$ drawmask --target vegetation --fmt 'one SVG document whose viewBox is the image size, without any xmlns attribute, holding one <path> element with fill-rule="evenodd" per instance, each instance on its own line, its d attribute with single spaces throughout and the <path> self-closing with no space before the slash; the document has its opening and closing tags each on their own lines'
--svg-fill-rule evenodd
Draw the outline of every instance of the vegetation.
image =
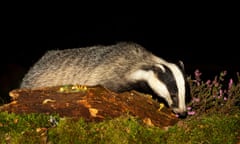
<svg viewBox="0 0 240 144">
<path fill-rule="evenodd" d="M 192 101 L 188 105 L 189 115 L 196 115 L 209 114 L 216 113 L 229 114 L 232 112 L 234 112 L 240 108 L 240 76 L 238 72 L 236 74 L 237 76 L 236 83 L 233 82 L 235 81 L 231 78 L 227 79 L 227 71 L 225 71 L 221 72 L 219 76 L 217 76 L 211 81 L 212 80 L 207 80 L 206 82 L 201 80 L 201 73 L 199 70 L 195 70 L 194 78 L 189 77 L 188 81 L 189 81 L 191 89 Z"/>
<path fill-rule="evenodd" d="M 130 115 L 125 115 L 121 117 L 96 123 L 92 122 L 88 123 L 82 119 L 76 120 L 59 117 L 56 113 L 55 115 L 33 114 L 24 115 L 10 114 L 6 112 L 0 112 L 0 143 L 48 143 L 52 144 L 73 143 L 112 143 L 116 144 L 129 143 L 155 143 L 172 144 L 176 143 L 180 144 L 201 143 L 223 143 L 236 144 L 240 142 L 240 77 L 238 72 L 237 75 L 237 79 L 235 83 L 232 78 L 226 79 L 227 74 L 226 70 L 222 72 L 212 80 L 205 81 L 201 80 L 201 72 L 197 69 L 193 78 L 189 77 L 189 83 L 191 88 L 192 100 L 188 106 L 188 111 L 189 117 L 181 120 L 175 125 L 171 127 L 163 129 L 157 127 L 144 125 L 138 118 Z"/>
</svg>

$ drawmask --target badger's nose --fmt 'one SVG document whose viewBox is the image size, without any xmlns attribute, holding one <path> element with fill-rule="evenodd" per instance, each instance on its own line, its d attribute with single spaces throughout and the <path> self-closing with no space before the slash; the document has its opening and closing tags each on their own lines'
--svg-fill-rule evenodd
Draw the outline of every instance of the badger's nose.
<svg viewBox="0 0 240 144">
<path fill-rule="evenodd" d="M 186 118 L 188 114 L 188 113 L 185 109 L 173 108 L 173 112 L 176 114 L 178 114 L 176 115 L 180 118 Z"/>
<path fill-rule="evenodd" d="M 186 118 L 188 114 L 187 112 L 180 112 L 182 113 L 177 113 L 179 118 Z"/>
</svg>

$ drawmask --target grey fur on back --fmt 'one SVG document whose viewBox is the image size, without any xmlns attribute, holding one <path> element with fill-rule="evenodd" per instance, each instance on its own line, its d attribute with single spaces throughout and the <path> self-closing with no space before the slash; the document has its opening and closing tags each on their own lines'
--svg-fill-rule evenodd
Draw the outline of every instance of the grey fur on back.
<svg viewBox="0 0 240 144">
<path fill-rule="evenodd" d="M 141 46 L 135 43 L 130 43 L 123 42 L 112 45 L 105 46 L 103 45 L 80 48 L 69 49 L 61 50 L 51 50 L 47 52 L 41 58 L 29 71 L 24 77 L 20 86 L 22 88 L 28 88 L 41 87 L 63 85 L 70 84 L 93 85 L 102 85 L 114 91 L 120 91 L 120 89 L 125 87 L 127 88 L 129 84 L 128 77 L 131 73 L 145 65 L 149 65 L 157 63 L 166 62 L 147 51 Z"/>
</svg>

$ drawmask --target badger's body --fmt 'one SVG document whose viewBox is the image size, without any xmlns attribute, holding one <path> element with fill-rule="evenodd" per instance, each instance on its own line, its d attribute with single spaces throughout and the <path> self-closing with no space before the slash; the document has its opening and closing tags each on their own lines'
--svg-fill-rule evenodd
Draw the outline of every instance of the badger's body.
<svg viewBox="0 0 240 144">
<path fill-rule="evenodd" d="M 20 87 L 23 88 L 30 88 L 52 86 L 71 84 L 78 84 L 92 86 L 97 85 L 101 85 L 115 92 L 121 92 L 134 89 L 150 90 L 160 97 L 165 99 L 169 106 L 172 107 L 174 112 L 184 115 L 186 114 L 186 105 L 185 101 L 186 97 L 186 82 L 183 71 L 176 65 L 168 62 L 154 55 L 139 45 L 134 43 L 118 43 L 118 44 L 106 46 L 94 46 L 82 48 L 59 50 L 52 50 L 47 52 L 29 71 L 24 77 Z"/>
</svg>

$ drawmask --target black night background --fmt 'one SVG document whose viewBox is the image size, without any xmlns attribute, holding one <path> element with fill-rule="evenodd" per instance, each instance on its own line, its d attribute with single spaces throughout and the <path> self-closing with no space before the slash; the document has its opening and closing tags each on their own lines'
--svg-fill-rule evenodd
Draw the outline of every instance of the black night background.
<svg viewBox="0 0 240 144">
<path fill-rule="evenodd" d="M 17 12 L 13 14 L 3 15 L 1 22 L 1 49 L 0 62 L 1 66 L 0 79 L 0 86 L 1 96 L 6 94 L 10 90 L 16 88 L 24 74 L 47 50 L 90 46 L 100 44 L 113 44 L 120 41 L 132 41 L 140 44 L 162 58 L 172 61 L 182 60 L 185 64 L 186 71 L 188 75 L 192 75 L 195 69 L 199 69 L 202 73 L 203 77 L 211 79 L 222 71 L 227 70 L 230 75 L 234 77 L 236 72 L 240 70 L 239 65 L 239 18 L 234 11 L 214 11 L 202 12 L 199 8 L 199 11 L 194 13 L 190 11 L 181 12 L 148 14 L 138 13 L 122 15 L 123 14 L 112 14 L 109 11 L 109 16 L 102 14 L 78 14 L 73 15 L 64 13 L 44 14 L 41 13 L 32 15 L 30 12 L 22 13 Z"/>
</svg>

